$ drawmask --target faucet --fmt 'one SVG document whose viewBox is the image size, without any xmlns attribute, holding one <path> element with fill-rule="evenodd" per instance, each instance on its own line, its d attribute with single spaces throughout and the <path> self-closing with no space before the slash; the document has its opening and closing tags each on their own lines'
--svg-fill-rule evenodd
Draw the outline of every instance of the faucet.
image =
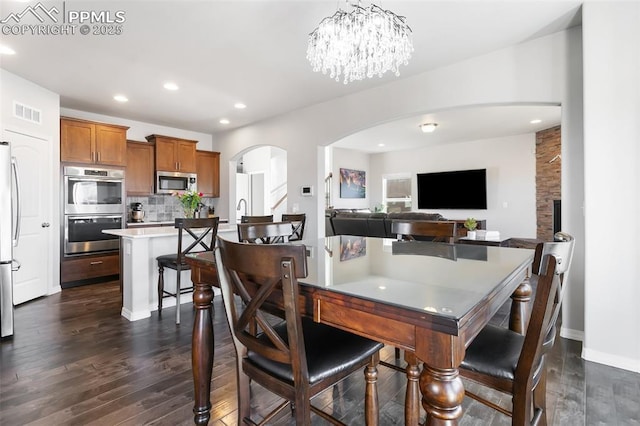
<svg viewBox="0 0 640 426">
<path fill-rule="evenodd" d="M 236 211 L 240 211 L 243 201 L 244 203 L 244 214 L 246 217 L 247 213 L 247 201 L 243 198 L 242 197 L 239 201 L 236 209 L 238 210 Z"/>
</svg>

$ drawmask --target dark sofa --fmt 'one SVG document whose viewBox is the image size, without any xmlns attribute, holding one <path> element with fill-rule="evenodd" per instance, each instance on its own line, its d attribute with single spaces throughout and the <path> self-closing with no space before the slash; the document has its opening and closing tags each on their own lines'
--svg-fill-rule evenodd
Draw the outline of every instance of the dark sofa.
<svg viewBox="0 0 640 426">
<path fill-rule="evenodd" d="M 391 234 L 391 224 L 393 220 L 422 220 L 429 221 L 448 220 L 438 213 L 405 212 L 403 213 L 374 213 L 367 211 L 347 209 L 331 209 L 325 211 L 325 231 L 327 236 L 336 235 L 347 235 L 368 236 L 394 238 L 397 236 Z"/>
</svg>

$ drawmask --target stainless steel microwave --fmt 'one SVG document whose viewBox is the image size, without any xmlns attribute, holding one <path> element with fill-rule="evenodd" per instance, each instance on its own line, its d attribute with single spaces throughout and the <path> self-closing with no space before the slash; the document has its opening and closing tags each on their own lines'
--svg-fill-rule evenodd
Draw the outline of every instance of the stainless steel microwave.
<svg viewBox="0 0 640 426">
<path fill-rule="evenodd" d="M 197 175 L 192 173 L 156 171 L 156 194 L 172 194 L 176 192 L 187 191 L 192 190 L 197 192 Z"/>
</svg>

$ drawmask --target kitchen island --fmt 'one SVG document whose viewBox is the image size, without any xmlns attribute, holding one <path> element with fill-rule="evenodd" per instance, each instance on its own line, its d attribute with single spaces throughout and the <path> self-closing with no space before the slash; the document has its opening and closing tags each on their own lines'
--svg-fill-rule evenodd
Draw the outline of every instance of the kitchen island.
<svg viewBox="0 0 640 426">
<path fill-rule="evenodd" d="M 134 321 L 150 317 L 152 311 L 157 310 L 158 300 L 157 292 L 158 270 L 156 257 L 162 255 L 173 253 L 177 251 L 178 230 L 172 227 L 162 226 L 155 227 L 139 227 L 124 229 L 105 230 L 104 233 L 119 236 L 121 241 L 121 248 L 122 307 L 121 315 L 129 320 Z M 237 240 L 237 233 L 236 224 L 222 224 L 218 228 L 218 234 L 229 240 Z M 165 271 L 165 289 L 174 292 L 176 287 L 176 271 Z M 181 279 L 182 283 L 191 283 L 190 270 L 182 271 Z M 163 307 L 175 306 L 175 298 L 167 298 L 163 303 Z M 191 294 L 183 294 L 179 303 L 191 303 Z M 193 239 L 185 233 L 184 238 Z"/>
</svg>

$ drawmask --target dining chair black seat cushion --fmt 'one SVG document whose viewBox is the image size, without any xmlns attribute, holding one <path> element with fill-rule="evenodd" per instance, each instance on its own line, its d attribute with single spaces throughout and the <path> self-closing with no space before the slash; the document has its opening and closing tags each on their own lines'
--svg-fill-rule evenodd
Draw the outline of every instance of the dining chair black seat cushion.
<svg viewBox="0 0 640 426">
<path fill-rule="evenodd" d="M 506 328 L 492 325 L 487 325 L 478 335 L 467 349 L 461 368 L 498 378 L 513 381 L 516 367 L 521 353 L 525 337 Z M 540 361 L 534 369 L 534 377 L 536 377 L 542 364 Z"/>
<path fill-rule="evenodd" d="M 156 259 L 159 265 L 175 269 L 177 268 L 177 254 L 169 254 L 163 255 L 157 257 Z M 185 270 L 190 269 L 190 266 L 184 261 L 181 265 L 181 269 Z"/>
<path fill-rule="evenodd" d="M 383 344 L 325 325 L 314 322 L 305 316 L 302 320 L 309 377 L 309 383 L 313 384 L 342 370 L 348 370 L 363 359 L 371 356 L 383 348 Z M 247 353 L 247 359 L 263 370 L 282 380 L 293 383 L 293 373 L 290 366 L 267 359 L 250 350 Z M 273 327 L 278 334 L 286 340 L 287 332 L 285 323 Z M 260 338 L 268 341 L 266 335 Z"/>
</svg>

